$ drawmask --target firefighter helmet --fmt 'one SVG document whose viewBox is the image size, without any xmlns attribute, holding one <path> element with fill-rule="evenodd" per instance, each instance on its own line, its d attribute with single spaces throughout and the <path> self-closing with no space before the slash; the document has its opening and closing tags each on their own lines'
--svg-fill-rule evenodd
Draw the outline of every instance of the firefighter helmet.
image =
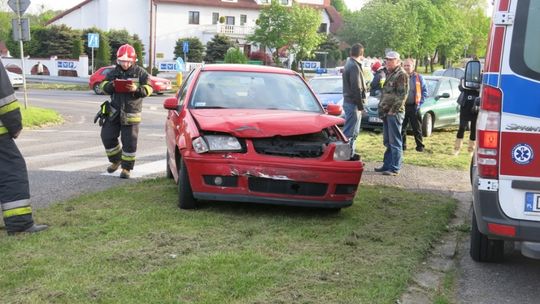
<svg viewBox="0 0 540 304">
<path fill-rule="evenodd" d="M 118 48 L 117 55 L 117 60 L 120 61 L 128 61 L 135 62 L 137 61 L 137 57 L 134 47 L 129 44 L 124 44 Z"/>
<path fill-rule="evenodd" d="M 376 60 L 378 61 L 376 61 L 372 64 L 371 68 L 374 73 L 377 72 L 382 65 L 381 65 L 380 61 Z"/>
</svg>

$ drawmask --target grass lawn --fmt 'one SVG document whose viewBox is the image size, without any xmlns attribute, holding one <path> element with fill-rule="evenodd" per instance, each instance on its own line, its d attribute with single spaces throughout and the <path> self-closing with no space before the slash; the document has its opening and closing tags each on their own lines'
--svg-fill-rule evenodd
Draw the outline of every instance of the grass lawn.
<svg viewBox="0 0 540 304">
<path fill-rule="evenodd" d="M 34 89 L 46 89 L 63 90 L 74 91 L 72 90 L 81 91 L 86 91 L 90 90 L 90 89 L 87 84 L 77 84 L 55 83 L 49 83 L 45 82 L 41 83 L 34 82 L 30 83 L 27 83 L 27 88 Z"/>
<path fill-rule="evenodd" d="M 32 107 L 24 108 L 24 102 L 20 101 L 21 107 L 21 111 L 23 119 L 22 119 L 24 127 L 36 127 L 53 124 L 58 124 L 63 122 L 63 118 L 57 112 L 53 110 L 36 107 Z"/>
<path fill-rule="evenodd" d="M 445 230 L 457 204 L 453 199 L 428 193 L 414 193 L 395 188 L 362 186 L 352 207 L 344 209 L 338 213 L 322 210 L 243 204 L 206 203 L 197 211 L 182 211 L 176 207 L 176 190 L 173 182 L 165 179 L 156 179 L 115 188 L 101 193 L 89 194 L 36 212 L 37 221 L 50 224 L 51 228 L 42 234 L 8 237 L 0 233 L 0 291 L 3 303 L 389 303 L 395 303 L 431 246 Z"/>
<path fill-rule="evenodd" d="M 451 129 L 437 130 L 432 133 L 432 136 L 424 138 L 425 151 L 421 153 L 415 151 L 414 137 L 411 135 L 407 135 L 407 141 L 411 149 L 404 151 L 403 163 L 407 164 L 448 169 L 468 170 L 470 165 L 471 157 L 467 150 L 469 131 L 465 133 L 464 147 L 461 149 L 461 153 L 457 156 L 452 155 L 456 136 L 457 128 Z M 359 138 L 356 144 L 356 149 L 362 157 L 363 161 L 375 161 L 382 162 L 385 149 L 382 138 L 382 131 L 371 131 L 361 130 Z"/>
</svg>

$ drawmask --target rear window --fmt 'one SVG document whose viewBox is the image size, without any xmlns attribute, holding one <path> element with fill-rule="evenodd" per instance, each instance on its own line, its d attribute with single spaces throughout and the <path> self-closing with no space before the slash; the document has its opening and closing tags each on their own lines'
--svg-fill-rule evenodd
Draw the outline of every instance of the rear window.
<svg viewBox="0 0 540 304">
<path fill-rule="evenodd" d="M 342 78 L 336 78 L 312 78 L 309 83 L 314 91 L 318 94 L 343 94 L 343 83 Z"/>
<path fill-rule="evenodd" d="M 514 28 L 510 60 L 512 68 L 516 73 L 533 79 L 540 80 L 540 17 L 540 0 L 520 0 L 517 5 Z"/>
</svg>

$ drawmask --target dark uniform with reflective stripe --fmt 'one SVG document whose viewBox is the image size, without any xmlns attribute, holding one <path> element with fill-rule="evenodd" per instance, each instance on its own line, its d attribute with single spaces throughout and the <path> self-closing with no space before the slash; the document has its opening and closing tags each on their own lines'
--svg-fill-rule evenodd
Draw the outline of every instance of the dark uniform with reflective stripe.
<svg viewBox="0 0 540 304">
<path fill-rule="evenodd" d="M 30 197 L 28 177 L 26 165 L 24 159 L 16 145 L 14 139 L 22 129 L 22 119 L 19 105 L 5 69 L 0 60 L 0 202 L 7 233 L 23 231 L 31 227 L 33 223 L 32 210 L 30 204 Z"/>
<path fill-rule="evenodd" d="M 139 123 L 141 122 L 142 102 L 142 98 L 151 95 L 153 90 L 149 83 L 147 72 L 142 68 L 134 64 L 127 70 L 123 70 L 119 64 L 107 75 L 105 80 L 101 84 L 102 90 L 107 94 L 111 95 L 111 105 L 121 113 L 112 119 L 107 119 L 102 127 L 101 134 L 101 138 L 110 162 L 115 163 L 121 160 L 123 169 L 132 170 L 134 166 L 139 128 Z M 113 82 L 116 79 L 134 79 L 138 80 L 138 87 L 135 92 L 125 93 L 115 93 Z M 121 135 L 122 146 L 120 146 L 118 138 Z"/>
</svg>

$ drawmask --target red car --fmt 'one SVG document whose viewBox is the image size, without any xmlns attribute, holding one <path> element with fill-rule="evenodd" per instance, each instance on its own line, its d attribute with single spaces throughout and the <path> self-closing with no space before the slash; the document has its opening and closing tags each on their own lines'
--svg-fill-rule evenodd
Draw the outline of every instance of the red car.
<svg viewBox="0 0 540 304">
<path fill-rule="evenodd" d="M 329 114 L 340 110 L 339 106 L 329 104 L 328 115 L 301 76 L 291 70 L 269 67 L 245 65 L 217 65 L 203 66 L 191 72 L 175 97 L 164 100 L 164 108 L 169 110 L 165 126 L 167 150 L 167 177 L 175 179 L 178 185 L 178 206 L 183 209 L 196 209 L 198 200 L 213 201 L 242 202 L 316 207 L 340 209 L 352 205 L 364 166 L 356 153 L 352 156 L 351 147 L 337 125 L 344 119 Z"/>
<path fill-rule="evenodd" d="M 109 66 L 105 67 L 101 67 L 90 76 L 89 82 L 89 86 L 97 95 L 102 95 L 103 93 L 100 87 L 101 82 L 103 81 L 108 73 L 116 67 L 113 66 Z M 150 85 L 152 86 L 154 93 L 160 95 L 167 91 L 171 91 L 172 89 L 171 81 L 170 80 L 150 75 L 149 77 Z"/>
</svg>

